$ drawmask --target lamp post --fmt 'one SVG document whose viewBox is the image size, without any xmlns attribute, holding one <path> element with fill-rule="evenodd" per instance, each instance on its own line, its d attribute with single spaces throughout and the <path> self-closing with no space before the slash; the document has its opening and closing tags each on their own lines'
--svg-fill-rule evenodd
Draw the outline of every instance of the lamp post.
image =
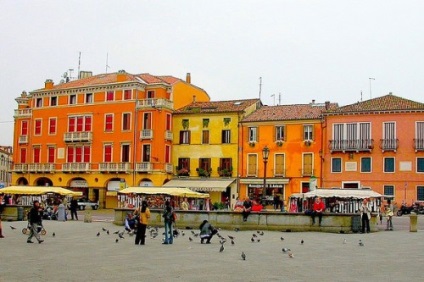
<svg viewBox="0 0 424 282">
<path fill-rule="evenodd" d="M 266 171 L 269 154 L 270 151 L 268 147 L 266 146 L 265 146 L 262 151 L 262 155 L 264 164 L 264 173 L 262 197 L 262 204 L 265 209 L 266 203 Z"/>
</svg>

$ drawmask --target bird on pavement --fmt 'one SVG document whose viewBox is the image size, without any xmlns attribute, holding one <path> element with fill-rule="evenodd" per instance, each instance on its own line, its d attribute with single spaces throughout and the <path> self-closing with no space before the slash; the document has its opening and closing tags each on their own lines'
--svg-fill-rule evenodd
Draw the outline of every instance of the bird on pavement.
<svg viewBox="0 0 424 282">
<path fill-rule="evenodd" d="M 260 234 L 260 232 L 261 231 L 257 230 L 257 233 Z"/>
<path fill-rule="evenodd" d="M 15 228 L 17 227 L 11 226 L 9 227 L 13 230 L 17 229 Z"/>
<path fill-rule="evenodd" d="M 301 243 L 302 246 L 304 244 L 304 240 L 302 238 Z"/>
<path fill-rule="evenodd" d="M 345 238 L 343 241 L 343 244 L 346 244 L 347 242 L 347 240 Z"/>
<path fill-rule="evenodd" d="M 260 239 L 258 237 L 257 242 L 260 242 Z"/>
<path fill-rule="evenodd" d="M 118 234 L 119 238 L 124 239 L 124 238 L 123 234 L 120 233 Z"/>
<path fill-rule="evenodd" d="M 219 252 L 223 252 L 224 250 L 224 244 L 221 244 L 221 246 Z"/>
<path fill-rule="evenodd" d="M 257 235 L 256 234 L 252 234 L 253 237 L 257 237 Z"/>
<path fill-rule="evenodd" d="M 234 240 L 231 240 L 231 244 L 234 245 L 235 244 Z"/>
<path fill-rule="evenodd" d="M 54 238 L 56 234 L 55 233 L 54 231 L 52 234 L 52 235 Z"/>
<path fill-rule="evenodd" d="M 262 236 L 264 235 L 264 232 L 262 231 L 258 234 Z"/>
<path fill-rule="evenodd" d="M 253 236 L 251 239 L 251 242 L 255 242 L 255 240 Z"/>
<path fill-rule="evenodd" d="M 241 230 L 239 228 L 235 228 L 234 231 L 237 232 Z"/>
<path fill-rule="evenodd" d="M 244 252 L 242 250 L 241 256 L 242 260 L 246 260 L 246 256 Z"/>
<path fill-rule="evenodd" d="M 189 241 L 192 242 L 194 240 L 190 237 L 189 236 Z"/>
<path fill-rule="evenodd" d="M 282 252 L 286 253 L 290 251 L 292 251 L 288 248 L 284 248 L 286 247 L 282 248 Z"/>
<path fill-rule="evenodd" d="M 288 254 L 289 258 L 294 258 L 294 256 L 292 252 L 289 252 Z"/>
<path fill-rule="evenodd" d="M 181 231 L 181 235 L 184 236 L 185 236 L 185 235 L 184 231 Z"/>
<path fill-rule="evenodd" d="M 285 239 L 282 237 L 280 237 L 280 240 L 283 241 Z"/>
<path fill-rule="evenodd" d="M 103 226 L 102 229 L 103 231 L 107 231 L 107 228 L 106 230 Z"/>
<path fill-rule="evenodd" d="M 100 236 L 100 232 L 98 232 L 96 236 L 99 237 Z"/>
<path fill-rule="evenodd" d="M 228 238 L 232 240 L 236 239 L 235 238 L 234 236 L 228 235 Z"/>
<path fill-rule="evenodd" d="M 106 231 L 108 235 L 110 234 L 109 230 Z"/>
<path fill-rule="evenodd" d="M 359 246 L 364 246 L 364 242 L 363 244 L 362 240 L 359 240 Z"/>
<path fill-rule="evenodd" d="M 119 229 L 118 231 L 116 231 L 112 234 L 118 234 L 119 233 Z"/>
<path fill-rule="evenodd" d="M 119 239 L 116 239 L 115 242 L 118 243 L 119 241 Z"/>
</svg>

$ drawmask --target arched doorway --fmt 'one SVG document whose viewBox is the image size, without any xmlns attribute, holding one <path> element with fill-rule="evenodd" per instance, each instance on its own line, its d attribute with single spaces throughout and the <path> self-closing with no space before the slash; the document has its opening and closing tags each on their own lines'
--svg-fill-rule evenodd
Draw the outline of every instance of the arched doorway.
<svg viewBox="0 0 424 282">
<path fill-rule="evenodd" d="M 53 186 L 53 182 L 49 179 L 45 177 L 41 177 L 41 178 L 36 179 L 35 184 L 35 186 Z"/>
<path fill-rule="evenodd" d="M 20 186 L 26 186 L 28 185 L 28 181 L 25 177 L 21 177 L 17 179 L 16 184 Z"/>
</svg>

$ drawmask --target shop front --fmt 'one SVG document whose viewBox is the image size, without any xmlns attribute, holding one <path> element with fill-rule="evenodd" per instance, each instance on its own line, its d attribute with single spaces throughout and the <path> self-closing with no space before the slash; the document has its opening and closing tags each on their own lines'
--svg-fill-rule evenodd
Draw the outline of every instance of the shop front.
<svg viewBox="0 0 424 282">
<path fill-rule="evenodd" d="M 244 178 L 240 179 L 240 183 L 241 189 L 246 189 L 246 195 L 253 201 L 258 203 L 262 203 L 265 201 L 266 204 L 265 209 L 274 209 L 281 210 L 284 208 L 285 190 L 285 185 L 289 183 L 287 179 L 266 179 L 266 189 L 264 195 L 264 183 L 263 179 L 257 178 Z"/>
</svg>

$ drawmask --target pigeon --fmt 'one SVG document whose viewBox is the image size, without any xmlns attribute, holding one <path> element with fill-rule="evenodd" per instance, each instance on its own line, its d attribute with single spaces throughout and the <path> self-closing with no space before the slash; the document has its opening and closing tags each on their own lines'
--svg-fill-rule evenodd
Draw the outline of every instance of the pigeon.
<svg viewBox="0 0 424 282">
<path fill-rule="evenodd" d="M 108 235 L 110 234 L 109 230 L 106 231 Z"/>
<path fill-rule="evenodd" d="M 181 231 L 181 235 L 184 236 L 185 236 L 185 235 L 184 231 Z"/>
<path fill-rule="evenodd" d="M 235 238 L 234 236 L 228 235 L 228 238 L 232 240 L 236 239 Z"/>
<path fill-rule="evenodd" d="M 251 241 L 251 242 L 255 242 L 255 240 L 252 236 Z"/>
<path fill-rule="evenodd" d="M 116 239 L 115 242 L 118 243 L 119 241 L 119 239 Z"/>
<path fill-rule="evenodd" d="M 301 243 L 302 246 L 304 244 L 304 240 L 302 238 Z"/>
<path fill-rule="evenodd" d="M 195 235 L 195 231 L 191 230 L 191 232 L 194 236 Z"/>
<path fill-rule="evenodd" d="M 107 228 L 106 230 L 103 226 L 102 229 L 103 231 L 107 231 Z"/>
<path fill-rule="evenodd" d="M 242 250 L 241 256 L 242 260 L 246 260 L 246 256 L 244 252 Z"/>
<path fill-rule="evenodd" d="M 100 236 L 100 232 L 98 232 L 96 236 L 99 237 Z"/>
<path fill-rule="evenodd" d="M 189 241 L 192 242 L 194 240 L 190 237 L 189 236 Z"/>
<path fill-rule="evenodd" d="M 257 242 L 260 242 L 260 239 L 258 237 Z"/>
<path fill-rule="evenodd" d="M 9 227 L 13 230 L 17 229 L 15 228 L 17 227 L 11 226 Z"/>
<path fill-rule="evenodd" d="M 231 244 L 234 245 L 235 244 L 234 240 L 231 240 Z"/>
<path fill-rule="evenodd" d="M 52 235 L 54 238 L 56 234 L 55 233 L 54 231 L 52 234 Z"/>
<path fill-rule="evenodd" d="M 294 258 L 294 256 L 292 252 L 289 252 L 288 254 L 289 258 Z"/>
<path fill-rule="evenodd" d="M 292 251 L 288 248 L 284 248 L 286 247 L 282 248 L 282 252 L 286 253 L 290 251 Z"/>
<path fill-rule="evenodd" d="M 262 230 L 261 233 L 259 235 L 263 236 L 264 234 L 264 232 Z"/>
<path fill-rule="evenodd" d="M 284 241 L 284 238 L 282 237 L 279 238 L 281 239 L 279 240 Z"/>
<path fill-rule="evenodd" d="M 119 238 L 124 239 L 124 238 L 123 234 L 120 233 L 118 234 Z"/>
<path fill-rule="evenodd" d="M 235 228 L 234 231 L 237 232 L 241 230 L 239 228 Z"/>
<path fill-rule="evenodd" d="M 260 232 L 261 231 L 257 230 L 257 233 L 260 234 Z"/>
<path fill-rule="evenodd" d="M 119 230 L 113 233 L 114 234 L 118 234 L 119 232 Z"/>
<path fill-rule="evenodd" d="M 359 246 L 364 246 L 364 242 L 363 244 L 362 240 L 359 240 Z"/>
<path fill-rule="evenodd" d="M 347 242 L 347 240 L 345 238 L 343 241 L 343 244 L 346 244 Z"/>
<path fill-rule="evenodd" d="M 194 236 L 194 237 L 198 237 L 199 235 L 199 233 L 195 233 Z"/>
<path fill-rule="evenodd" d="M 257 237 L 257 235 L 256 234 L 252 234 L 253 237 Z"/>
<path fill-rule="evenodd" d="M 219 252 L 223 252 L 224 250 L 224 246 L 222 243 L 219 251 Z"/>
</svg>

